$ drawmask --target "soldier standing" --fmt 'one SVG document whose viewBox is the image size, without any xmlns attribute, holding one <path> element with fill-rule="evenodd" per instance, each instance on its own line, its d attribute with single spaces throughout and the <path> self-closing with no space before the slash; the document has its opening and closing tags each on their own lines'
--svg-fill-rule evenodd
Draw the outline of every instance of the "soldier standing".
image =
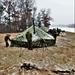
<svg viewBox="0 0 75 75">
<path fill-rule="evenodd" d="M 57 30 L 55 29 L 54 28 L 52 34 L 54 38 L 54 42 L 56 45 L 56 40 L 58 33 L 57 35 Z"/>
<path fill-rule="evenodd" d="M 4 38 L 6 45 L 7 48 L 9 45 L 8 40 L 11 41 L 10 38 L 11 35 L 7 34 Z"/>
<path fill-rule="evenodd" d="M 26 37 L 28 44 L 28 50 L 32 50 L 33 49 L 32 46 L 32 35 L 29 31 L 26 33 Z"/>
</svg>

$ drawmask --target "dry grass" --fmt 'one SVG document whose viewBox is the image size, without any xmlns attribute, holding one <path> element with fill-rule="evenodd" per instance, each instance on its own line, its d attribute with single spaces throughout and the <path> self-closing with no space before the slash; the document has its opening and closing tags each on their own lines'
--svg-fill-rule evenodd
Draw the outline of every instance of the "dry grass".
<svg viewBox="0 0 75 75">
<path fill-rule="evenodd" d="M 23 62 L 23 63 L 25 62 L 33 64 L 35 64 L 38 68 L 42 69 L 40 71 L 34 70 L 28 71 L 24 71 L 25 74 L 23 75 L 29 75 L 27 74 L 32 75 L 58 75 L 50 71 L 53 70 L 64 70 L 75 69 L 75 40 L 74 42 L 75 38 L 75 33 L 67 33 L 69 32 L 65 33 L 68 35 L 64 37 L 57 37 L 57 46 L 54 46 L 48 47 L 48 51 L 47 48 L 38 48 L 36 51 L 36 48 L 32 50 L 28 50 L 27 48 L 11 47 L 6 48 L 5 45 L 3 38 L 4 38 L 5 34 L 0 34 L 0 75 L 22 75 L 23 73 L 24 72 L 19 70 L 20 66 L 20 63 Z M 16 33 L 12 33 L 11 36 L 11 38 L 16 35 L 18 34 Z M 45 71 L 46 70 L 48 71 Z"/>
</svg>

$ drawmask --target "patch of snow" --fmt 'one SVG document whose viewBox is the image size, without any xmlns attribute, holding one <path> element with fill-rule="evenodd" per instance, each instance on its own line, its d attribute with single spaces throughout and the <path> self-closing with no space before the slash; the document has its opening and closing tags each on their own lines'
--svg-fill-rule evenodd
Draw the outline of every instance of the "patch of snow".
<svg viewBox="0 0 75 75">
<path fill-rule="evenodd" d="M 0 70 L 0 72 L 4 72 L 6 70 Z"/>
<path fill-rule="evenodd" d="M 59 66 L 55 65 L 54 64 L 55 70 L 62 70 Z"/>
</svg>

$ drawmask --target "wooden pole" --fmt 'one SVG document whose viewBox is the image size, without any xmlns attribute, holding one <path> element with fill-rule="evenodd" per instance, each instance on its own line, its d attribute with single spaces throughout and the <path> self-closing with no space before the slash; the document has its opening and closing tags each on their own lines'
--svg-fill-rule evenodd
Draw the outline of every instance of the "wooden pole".
<svg viewBox="0 0 75 75">
<path fill-rule="evenodd" d="M 35 19 L 36 7 L 34 7 L 33 10 L 33 28 L 34 32 L 33 32 L 35 35 Z"/>
</svg>

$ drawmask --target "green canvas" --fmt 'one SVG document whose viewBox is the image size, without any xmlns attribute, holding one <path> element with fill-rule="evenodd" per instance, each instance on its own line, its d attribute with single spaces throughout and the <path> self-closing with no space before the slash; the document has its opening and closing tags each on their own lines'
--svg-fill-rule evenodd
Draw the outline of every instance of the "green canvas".
<svg viewBox="0 0 75 75">
<path fill-rule="evenodd" d="M 29 30 L 32 34 L 32 42 L 36 45 L 41 43 L 39 43 L 40 39 L 42 39 L 47 40 L 49 43 L 49 40 L 54 40 L 53 36 L 50 35 L 41 29 L 35 26 L 35 33 L 34 35 L 33 31 L 34 33 L 33 26 L 30 27 L 16 36 L 13 38 L 12 39 L 13 42 L 14 41 L 14 43 L 12 42 L 11 43 L 13 44 L 17 44 L 17 43 L 15 43 L 17 40 L 18 43 L 19 44 L 20 43 L 27 43 L 26 34 Z"/>
</svg>

